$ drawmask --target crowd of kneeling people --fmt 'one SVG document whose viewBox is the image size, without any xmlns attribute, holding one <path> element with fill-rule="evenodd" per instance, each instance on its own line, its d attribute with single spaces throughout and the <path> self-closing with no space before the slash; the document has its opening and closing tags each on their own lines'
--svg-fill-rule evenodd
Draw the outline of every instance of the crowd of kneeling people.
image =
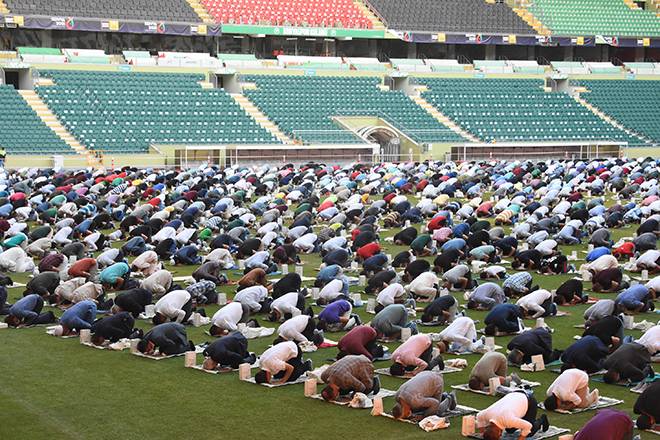
<svg viewBox="0 0 660 440">
<path fill-rule="evenodd" d="M 387 349 L 383 342 L 400 340 L 403 331 L 411 335 L 389 356 L 389 374 L 407 378 L 396 394 L 392 414 L 396 419 L 448 414 L 457 407 L 456 393 L 447 391 L 442 374 L 445 353 L 483 353 L 470 372 L 468 388 L 482 391 L 495 380 L 512 391 L 476 415 L 485 440 L 501 438 L 502 432 L 520 430 L 521 439 L 549 429 L 548 416 L 537 414 L 537 400 L 509 367 L 531 363 L 534 356 L 542 356 L 545 364 L 561 361 L 561 373 L 548 389 L 542 403 L 547 410 L 585 408 L 599 400 L 599 390 L 589 388 L 589 375 L 604 370 L 605 383 L 640 382 L 653 377 L 652 358 L 660 353 L 660 326 L 652 326 L 637 340 L 624 334 L 624 316 L 652 311 L 660 285 L 660 206 L 658 161 L 613 159 L 597 161 L 418 163 L 337 166 L 209 167 L 183 171 L 126 168 L 115 172 L 28 170 L 4 173 L 0 179 L 0 230 L 3 234 L 0 258 L 0 310 L 11 327 L 56 324 L 55 335 L 67 336 L 88 328 L 96 345 L 138 338 L 137 351 L 147 354 L 173 355 L 196 349 L 185 331 L 196 313 L 206 318 L 204 306 L 218 303 L 218 287 L 229 285 L 236 295 L 208 318 L 213 341 L 204 347 L 204 369 L 232 368 L 259 361 L 256 383 L 283 383 L 297 380 L 314 367 L 305 357 L 300 344 L 322 345 L 328 332 L 347 332 L 339 340 L 336 361 L 323 372 L 323 398 L 330 401 L 356 393 L 377 395 L 381 384 L 372 362 L 384 358 Z M 584 330 L 577 341 L 561 349 L 553 345 L 552 331 L 543 325 L 526 330 L 523 320 L 555 317 L 559 306 L 591 303 L 584 315 Z M 633 424 L 629 415 L 609 409 L 600 411 L 578 434 L 577 439 L 630 439 Z M 642 393 L 634 406 L 639 429 L 652 429 L 660 415 L 660 382 L 656 381 Z M 359 291 L 374 296 L 374 319 L 363 325 L 349 290 L 351 269 L 365 280 Z M 245 330 L 261 326 L 259 322 L 279 323 L 273 345 L 258 356 L 249 351 Z M 306 285 L 298 272 L 280 273 L 282 265 L 296 265 L 303 254 L 318 254 L 323 261 L 312 285 Z M 471 310 L 485 310 L 485 336 L 513 335 L 505 355 L 486 346 L 469 314 Z M 12 273 L 33 272 L 21 299 L 7 303 Z M 534 276 L 576 273 L 553 291 L 538 286 Z M 163 263 L 195 267 L 189 282 L 177 281 Z M 564 254 L 559 246 L 586 243 L 590 246 L 584 258 Z M 630 237 L 614 243 L 611 231 L 631 225 Z M 385 241 L 405 247 L 396 255 L 386 255 Z M 135 324 L 137 319 L 150 319 L 154 326 L 146 333 Z M 420 325 L 445 326 L 435 334 L 419 333 Z M 613 294 L 611 299 L 592 300 L 587 291 Z M 651 275 L 639 283 L 623 272 Z M 227 270 L 243 270 L 240 279 L 229 280 Z M 615 203 L 606 203 L 606 190 L 616 194 Z M 381 238 L 382 229 L 395 229 L 391 238 Z M 465 292 L 466 310 L 462 311 L 458 299 Z M 62 308 L 59 318 L 45 306 Z M 280 279 L 271 283 L 269 276 L 278 273 Z"/>
</svg>

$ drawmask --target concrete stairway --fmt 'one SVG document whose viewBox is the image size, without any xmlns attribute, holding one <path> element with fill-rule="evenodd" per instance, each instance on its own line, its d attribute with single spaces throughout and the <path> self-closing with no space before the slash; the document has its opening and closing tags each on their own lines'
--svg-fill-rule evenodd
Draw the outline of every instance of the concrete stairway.
<svg viewBox="0 0 660 440">
<path fill-rule="evenodd" d="M 200 2 L 199 0 L 186 0 L 191 7 L 204 23 L 209 24 L 213 24 L 215 23 L 213 19 L 205 8 Z"/>
<path fill-rule="evenodd" d="M 355 6 L 359 9 L 364 16 L 371 21 L 373 30 L 385 30 L 385 27 L 382 21 L 373 13 L 369 7 L 365 5 L 363 1 L 359 0 L 354 1 Z"/>
<path fill-rule="evenodd" d="M 470 142 L 479 143 L 483 142 L 483 141 L 464 130 L 455 123 L 422 97 L 420 96 L 410 96 L 411 100 L 415 102 L 419 106 L 432 116 L 439 122 L 444 125 Z"/>
<path fill-rule="evenodd" d="M 638 139 L 643 143 L 651 145 L 653 142 L 652 140 L 626 127 L 622 124 L 616 120 L 582 98 L 577 93 L 574 97 L 574 100 L 589 110 L 604 121 L 627 133 L 627 134 Z"/>
<path fill-rule="evenodd" d="M 293 140 L 290 138 L 283 132 L 259 109 L 244 95 L 237 93 L 235 94 L 230 94 L 237 104 L 260 125 L 278 139 L 285 144 L 294 144 Z"/>
<path fill-rule="evenodd" d="M 525 7 L 523 7 L 521 2 L 521 6 L 513 7 L 513 11 L 524 21 L 536 31 L 538 35 L 542 35 L 547 36 L 551 35 L 551 31 L 532 13 Z"/>
<path fill-rule="evenodd" d="M 26 102 L 36 113 L 40 118 L 52 131 L 78 154 L 86 157 L 89 166 L 100 167 L 101 163 L 94 153 L 90 151 L 71 135 L 52 112 L 49 108 L 33 90 L 19 90 L 19 93 Z"/>
</svg>

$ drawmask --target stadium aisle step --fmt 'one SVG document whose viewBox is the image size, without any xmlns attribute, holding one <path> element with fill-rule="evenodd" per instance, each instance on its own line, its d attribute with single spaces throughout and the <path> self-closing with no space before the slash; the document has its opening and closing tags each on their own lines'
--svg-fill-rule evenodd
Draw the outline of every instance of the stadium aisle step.
<svg viewBox="0 0 660 440">
<path fill-rule="evenodd" d="M 575 101 L 582 105 L 604 121 L 623 131 L 647 144 L 652 144 L 653 141 L 645 137 L 634 131 L 629 129 L 615 119 L 588 102 L 582 98 L 577 93 L 574 97 Z"/>
<path fill-rule="evenodd" d="M 200 2 L 199 0 L 185 0 L 191 7 L 203 22 L 209 24 L 214 24 L 215 22 L 204 6 Z"/>
<path fill-rule="evenodd" d="M 372 29 L 377 30 L 385 30 L 385 26 L 381 20 L 379 19 L 377 15 L 373 13 L 371 9 L 367 6 L 366 6 L 362 0 L 355 0 L 354 2 L 356 6 L 360 11 L 367 19 L 371 21 L 372 25 Z"/>
<path fill-rule="evenodd" d="M 551 35 L 551 31 L 531 12 L 527 8 L 522 6 L 512 8 L 514 12 L 529 25 L 540 35 L 548 36 Z"/>
<path fill-rule="evenodd" d="M 240 107 L 260 125 L 278 139 L 285 144 L 294 144 L 293 140 L 280 130 L 275 123 L 274 123 L 250 101 L 248 97 L 239 93 L 235 94 L 230 94 L 230 95 Z"/>
<path fill-rule="evenodd" d="M 77 153 L 87 158 L 88 165 L 96 167 L 101 166 L 100 162 L 96 156 L 83 145 L 72 135 L 68 131 L 61 123 L 50 109 L 33 90 L 19 90 L 18 92 L 26 102 L 35 112 L 44 123 L 47 126 L 61 139 Z"/>
<path fill-rule="evenodd" d="M 420 96 L 410 96 L 410 99 L 432 116 L 439 122 L 447 127 L 454 132 L 458 134 L 471 142 L 475 142 L 479 143 L 483 141 L 464 130 L 422 97 Z"/>
</svg>

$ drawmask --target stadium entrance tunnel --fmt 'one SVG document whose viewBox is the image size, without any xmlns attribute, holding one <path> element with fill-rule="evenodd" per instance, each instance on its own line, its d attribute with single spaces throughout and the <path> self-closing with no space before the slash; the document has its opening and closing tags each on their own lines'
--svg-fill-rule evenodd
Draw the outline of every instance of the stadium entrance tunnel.
<svg viewBox="0 0 660 440">
<path fill-rule="evenodd" d="M 368 126 L 356 131 L 360 136 L 370 142 L 379 144 L 381 148 L 381 157 L 386 160 L 398 159 L 401 153 L 401 140 L 397 132 L 391 128 L 384 126 Z"/>
<path fill-rule="evenodd" d="M 34 90 L 34 83 L 32 73 L 29 68 L 20 68 L 2 67 L 0 70 L 0 84 L 13 86 L 15 90 Z"/>
</svg>

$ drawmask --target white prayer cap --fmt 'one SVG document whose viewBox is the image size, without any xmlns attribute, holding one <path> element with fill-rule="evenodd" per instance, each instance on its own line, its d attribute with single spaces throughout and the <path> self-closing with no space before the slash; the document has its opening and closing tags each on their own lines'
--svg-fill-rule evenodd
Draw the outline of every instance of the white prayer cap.
<svg viewBox="0 0 660 440">
<path fill-rule="evenodd" d="M 59 325 L 53 328 L 53 335 L 56 336 L 60 337 L 63 335 L 64 331 L 64 330 L 63 326 Z"/>
</svg>

